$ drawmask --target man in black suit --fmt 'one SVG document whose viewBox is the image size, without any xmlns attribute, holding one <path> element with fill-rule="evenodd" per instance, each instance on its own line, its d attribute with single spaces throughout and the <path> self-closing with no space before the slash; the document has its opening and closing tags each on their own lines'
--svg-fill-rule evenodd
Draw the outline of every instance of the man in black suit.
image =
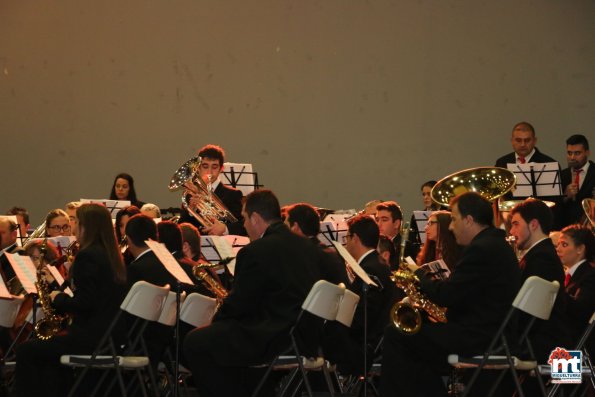
<svg viewBox="0 0 595 397">
<path fill-rule="evenodd" d="M 564 197 L 561 203 L 558 204 L 557 217 L 557 224 L 559 229 L 571 224 L 581 222 L 584 213 L 581 202 L 586 198 L 593 198 L 595 191 L 595 164 L 589 160 L 590 151 L 588 141 L 584 135 L 577 135 L 570 136 L 566 141 L 568 168 L 564 169 L 561 174 L 561 180 L 564 191 Z"/>
<path fill-rule="evenodd" d="M 394 201 L 384 201 L 376 206 L 376 211 L 375 218 L 379 228 L 380 234 L 384 235 L 392 241 L 395 248 L 396 257 L 400 259 L 402 247 L 401 224 L 402 224 L 403 214 L 399 205 Z M 410 242 L 407 242 L 405 249 L 405 257 L 410 256 L 415 259 L 416 255 Z"/>
<path fill-rule="evenodd" d="M 531 162 L 536 163 L 542 163 L 557 162 L 556 160 L 549 156 L 540 152 L 536 145 L 537 139 L 534 128 L 530 123 L 522 121 L 518 123 L 513 127 L 511 139 L 511 143 L 514 151 L 497 159 L 495 166 L 507 169 L 507 164 L 523 164 Z M 512 191 L 503 196 L 507 200 L 513 199 Z"/>
<path fill-rule="evenodd" d="M 14 253 L 22 254 L 23 249 L 17 245 L 18 224 L 6 217 L 0 216 L 0 271 L 5 283 L 14 277 L 15 277 L 15 273 L 6 256 L 5 253 L 16 254 Z"/>
<path fill-rule="evenodd" d="M 529 276 L 537 276 L 549 281 L 557 280 L 562 287 L 564 280 L 564 270 L 553 243 L 549 237 L 553 222 L 553 215 L 551 210 L 543 201 L 535 199 L 529 199 L 516 205 L 511 212 L 511 224 L 510 235 L 514 237 L 517 249 L 524 254 L 519 263 L 521 271 L 521 285 Z M 547 322 L 540 320 L 534 324 L 530 335 L 537 359 L 541 362 L 545 362 L 551 351 L 557 344 L 561 345 L 566 341 L 559 326 L 561 311 L 560 301 L 558 297 L 550 318 Z M 526 316 L 522 316 L 519 329 L 523 330 L 530 318 Z"/>
<path fill-rule="evenodd" d="M 391 327 L 385 328 L 381 382 L 381 396 L 447 396 L 440 372 L 447 369 L 447 354 L 475 355 L 482 353 L 502 322 L 520 286 L 520 272 L 516 258 L 511 248 L 504 239 L 504 232 L 493 227 L 493 212 L 491 203 L 472 191 L 455 197 L 451 202 L 452 218 L 449 229 L 454 233 L 457 243 L 465 247 L 461 258 L 447 280 L 436 280 L 423 269 L 414 271 L 420 280 L 420 289 L 430 300 L 440 306 L 447 307 L 448 323 L 436 323 L 424 321 L 419 332 L 412 335 L 406 335 Z"/>
<path fill-rule="evenodd" d="M 242 224 L 242 218 L 241 214 L 242 204 L 242 191 L 223 184 L 220 175 L 224 168 L 224 161 L 225 153 L 221 147 L 214 145 L 207 145 L 199 150 L 198 154 L 201 158 L 201 162 L 199 170 L 199 177 L 203 179 L 206 183 L 211 185 L 212 192 L 220 199 L 223 204 L 234 216 L 238 222 L 222 222 L 216 221 L 213 226 L 207 227 L 203 225 L 184 208 L 182 210 L 179 223 L 188 222 L 194 225 L 200 229 L 202 233 L 212 235 L 223 235 L 228 234 L 245 236 L 246 232 Z M 192 206 L 194 200 L 190 197 L 190 205 Z"/>
<path fill-rule="evenodd" d="M 211 325 L 191 332 L 185 337 L 183 351 L 191 369 L 196 386 L 201 396 L 249 396 L 250 388 L 245 381 L 247 367 L 264 363 L 289 346 L 289 330 L 294 323 L 304 300 L 314 283 L 321 278 L 321 262 L 324 258 L 319 249 L 307 240 L 293 233 L 282 223 L 279 202 L 271 190 L 255 190 L 247 196 L 242 211 L 245 227 L 251 240 L 250 244 L 241 249 L 237 255 L 233 288 L 220 307 Z"/>
</svg>

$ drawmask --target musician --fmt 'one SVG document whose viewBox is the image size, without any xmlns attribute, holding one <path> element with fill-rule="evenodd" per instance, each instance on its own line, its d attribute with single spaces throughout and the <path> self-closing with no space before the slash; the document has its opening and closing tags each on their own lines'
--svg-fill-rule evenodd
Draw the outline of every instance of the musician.
<svg viewBox="0 0 595 397">
<path fill-rule="evenodd" d="M 581 201 L 586 198 L 593 198 L 595 191 L 595 164 L 589 160 L 590 153 L 588 141 L 584 135 L 572 135 L 566 141 L 568 167 L 563 170 L 561 174 L 561 181 L 564 192 L 563 201 L 557 204 L 557 223 L 559 229 L 571 224 L 580 222 L 584 215 Z"/>
<path fill-rule="evenodd" d="M 145 203 L 140 209 L 141 213 L 154 219 L 161 218 L 161 211 L 157 205 L 150 203 Z"/>
<path fill-rule="evenodd" d="M 379 255 L 379 259 L 389 267 L 389 269 L 393 269 L 398 267 L 398 261 L 399 259 L 396 255 L 395 247 L 391 240 L 387 237 L 381 234 L 379 237 L 379 243 L 378 241 L 377 251 Z"/>
<path fill-rule="evenodd" d="M 26 208 L 22 207 L 14 206 L 7 211 L 7 215 L 14 215 L 17 217 L 17 221 L 19 225 L 20 231 L 20 236 L 23 240 L 28 235 L 28 231 L 30 227 L 30 220 L 28 212 Z"/>
<path fill-rule="evenodd" d="M 426 237 L 426 242 L 423 247 L 417 258 L 417 264 L 420 266 L 427 263 L 441 259 L 445 262 L 446 266 L 452 271 L 454 267 L 458 262 L 461 256 L 462 247 L 457 244 L 454 234 L 449 229 L 451 213 L 447 211 L 436 211 L 431 214 L 425 227 Z"/>
<path fill-rule="evenodd" d="M 548 236 L 553 224 L 553 215 L 551 210 L 543 201 L 535 199 L 527 199 L 514 207 L 511 211 L 511 224 L 510 235 L 514 237 L 516 249 L 524 253 L 519 263 L 521 271 L 521 285 L 529 276 L 537 276 L 549 281 L 557 280 L 562 287 L 564 280 L 564 271 L 553 243 Z M 555 304 L 550 318 L 547 322 L 542 320 L 536 321 L 531 330 L 531 338 L 537 359 L 541 362 L 545 362 L 551 351 L 557 344 L 562 345 L 565 340 L 559 325 L 561 308 L 558 297 Z M 520 330 L 524 329 L 531 317 L 523 315 L 520 320 Z"/>
<path fill-rule="evenodd" d="M 68 215 L 70 224 L 71 226 L 71 230 L 75 229 L 74 228 L 74 224 L 76 219 L 76 212 L 77 208 L 81 206 L 83 202 L 77 201 L 73 201 L 68 203 L 67 203 L 65 207 L 65 211 Z"/>
<path fill-rule="evenodd" d="M 221 147 L 214 145 L 207 145 L 199 150 L 198 154 L 201 158 L 201 163 L 199 171 L 199 176 L 207 183 L 210 175 L 210 181 L 213 193 L 220 199 L 223 204 L 234 216 L 239 221 L 232 223 L 227 223 L 217 222 L 211 227 L 204 227 L 183 207 L 181 212 L 180 222 L 188 222 L 199 228 L 203 233 L 211 235 L 246 235 L 246 231 L 242 225 L 241 211 L 242 207 L 242 191 L 223 184 L 221 178 L 221 173 L 224 168 L 224 161 L 225 153 Z M 192 205 L 192 198 L 189 203 Z"/>
<path fill-rule="evenodd" d="M 60 209 L 55 209 L 46 214 L 45 227 L 45 236 L 47 237 L 72 236 L 72 229 L 70 223 L 68 214 L 64 210 Z"/>
<path fill-rule="evenodd" d="M 124 262 L 127 266 L 134 260 L 134 256 L 130 252 L 128 248 L 126 236 L 126 226 L 129 219 L 136 214 L 140 214 L 140 210 L 136 206 L 132 205 L 127 207 L 122 208 L 116 215 L 114 227 L 117 240 L 119 244 L 120 248 L 124 250 L 123 253 Z"/>
<path fill-rule="evenodd" d="M 53 294 L 53 305 L 58 314 L 69 313 L 72 319 L 64 334 L 59 334 L 48 340 L 33 339 L 17 347 L 16 372 L 15 380 L 17 396 L 66 396 L 71 370 L 59 364 L 60 356 L 64 354 L 91 354 L 117 312 L 126 292 L 126 273 L 113 231 L 110 213 L 102 204 L 83 204 L 77 211 L 77 221 L 73 232 L 82 246 L 71 268 L 71 288 L 75 296 L 71 297 L 64 293 Z"/>
<path fill-rule="evenodd" d="M 337 253 L 335 249 L 326 249 L 318 239 L 318 235 L 320 232 L 320 218 L 315 208 L 309 204 L 305 203 L 298 203 L 288 207 L 285 223 L 293 233 L 308 239 L 314 245 L 323 251 L 328 258 L 328 260 L 322 263 L 329 266 L 321 270 L 323 279 L 336 284 L 341 283 L 348 285 L 350 284 L 344 261 Z"/>
<path fill-rule="evenodd" d="M 18 224 L 6 217 L 0 216 L 0 272 L 5 283 L 15 277 L 15 273 L 6 256 L 5 253 L 16 254 L 14 253 L 22 254 L 23 249 L 17 245 Z"/>
<path fill-rule="evenodd" d="M 145 203 L 137 199 L 137 195 L 135 190 L 134 183 L 132 176 L 126 173 L 119 173 L 115 178 L 111 190 L 109 198 L 111 200 L 123 200 L 130 201 L 130 203 L 140 209 Z"/>
<path fill-rule="evenodd" d="M 235 281 L 228 297 L 224 300 L 211 325 L 191 332 L 185 337 L 183 350 L 200 395 L 204 397 L 215 396 L 248 396 L 251 388 L 245 384 L 246 367 L 265 363 L 290 345 L 288 331 L 296 319 L 304 300 L 315 281 L 320 280 L 320 261 L 324 260 L 320 250 L 308 241 L 291 232 L 281 221 L 279 203 L 272 191 L 264 189 L 254 191 L 247 196 L 242 211 L 245 227 L 252 242 L 238 252 L 235 270 Z"/>
<path fill-rule="evenodd" d="M 200 233 L 197 228 L 193 225 L 189 223 L 181 223 L 179 225 L 182 235 L 183 244 L 182 245 L 182 250 L 185 256 L 193 261 L 197 263 L 201 260 L 201 244 Z"/>
<path fill-rule="evenodd" d="M 377 285 L 369 287 L 364 296 L 364 282 L 357 276 L 349 289 L 360 296 L 351 327 L 347 331 L 345 339 L 340 333 L 330 333 L 336 343 L 325 342 L 325 351 L 329 357 L 338 364 L 341 373 L 358 375 L 362 374 L 364 346 L 368 349 L 368 366 L 373 358 L 373 352 L 378 343 L 389 320 L 389 312 L 396 299 L 396 287 L 390 279 L 390 270 L 380 259 L 376 249 L 380 235 L 378 226 L 372 217 L 364 215 L 359 215 L 347 221 L 348 229 L 345 248 Z M 333 328 L 343 328 L 341 324 L 334 323 L 326 326 Z M 367 325 L 367 340 L 364 340 L 364 329 Z"/>
<path fill-rule="evenodd" d="M 448 280 L 435 280 L 422 269 L 414 271 L 420 280 L 420 290 L 435 304 L 448 308 L 447 315 L 448 323 L 436 323 L 424 321 L 419 332 L 412 335 L 404 335 L 392 326 L 387 327 L 384 334 L 383 356 L 381 382 L 381 396 L 447 396 L 441 376 L 441 370 L 449 371 L 447 360 L 448 354 L 455 353 L 470 356 L 482 353 L 502 322 L 520 286 L 520 272 L 517 261 L 512 249 L 505 241 L 504 232 L 493 227 L 493 210 L 490 202 L 472 191 L 455 197 L 451 202 L 452 216 L 450 227 L 456 238 L 457 243 L 465 247 L 460 260 L 455 266 Z"/>
<path fill-rule="evenodd" d="M 595 237 L 588 227 L 576 225 L 570 225 L 561 230 L 556 250 L 561 261 L 566 268 L 565 279 L 562 290 L 564 321 L 562 323 L 571 337 L 572 343 L 570 347 L 574 347 L 578 341 L 595 309 L 595 269 L 592 264 L 595 259 Z M 594 353 L 595 340 L 592 334 L 587 344 L 592 358 Z"/>
</svg>

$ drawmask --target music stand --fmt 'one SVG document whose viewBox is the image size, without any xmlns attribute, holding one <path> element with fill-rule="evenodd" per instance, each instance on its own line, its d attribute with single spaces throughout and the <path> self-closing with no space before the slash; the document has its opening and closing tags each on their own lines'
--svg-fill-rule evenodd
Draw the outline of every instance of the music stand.
<svg viewBox="0 0 595 397">
<path fill-rule="evenodd" d="M 321 231 L 317 237 L 320 242 L 327 247 L 331 247 L 333 245 L 333 241 L 342 242 L 345 235 L 347 234 L 348 230 L 346 222 L 346 218 L 352 217 L 348 214 L 328 214 L 320 224 L 320 229 Z"/>
<path fill-rule="evenodd" d="M 127 200 L 121 200 L 99 199 L 82 199 L 81 197 L 80 202 L 83 203 L 94 203 L 103 204 L 110 212 L 112 219 L 115 219 L 118 212 L 122 209 L 127 207 L 131 205 L 131 201 Z"/>
<path fill-rule="evenodd" d="M 258 174 L 253 171 L 252 164 L 246 163 L 232 163 L 226 162 L 223 167 L 222 178 L 222 183 L 229 185 L 242 191 L 243 195 L 245 196 L 255 190 L 256 190 L 263 186 L 258 183 Z"/>
<path fill-rule="evenodd" d="M 365 380 L 367 376 L 367 330 L 368 326 L 367 311 L 367 294 L 370 286 L 378 287 L 378 284 L 375 283 L 365 271 L 351 255 L 344 246 L 334 240 L 332 243 L 339 254 L 348 264 L 354 272 L 362 281 L 362 289 L 364 309 L 364 321 L 363 356 L 363 375 Z M 364 396 L 367 396 L 367 382 L 364 380 Z"/>
<path fill-rule="evenodd" d="M 426 240 L 426 235 L 425 228 L 432 211 L 413 211 L 413 216 L 415 224 L 417 228 L 417 233 L 419 237 L 420 244 L 425 244 Z"/>
<path fill-rule="evenodd" d="M 144 241 L 150 249 L 154 252 L 156 256 L 167 270 L 176 280 L 176 316 L 174 332 L 175 344 L 174 383 L 174 397 L 178 397 L 179 360 L 179 346 L 180 342 L 179 337 L 180 315 L 181 284 L 194 285 L 192 281 L 182 268 L 178 262 L 167 249 L 164 244 L 150 240 Z"/>
<path fill-rule="evenodd" d="M 554 197 L 562 195 L 562 189 L 561 185 L 559 164 L 557 162 L 543 163 L 534 163 L 530 162 L 525 164 L 507 164 L 507 168 L 515 174 L 516 178 L 516 187 L 513 193 L 513 197 L 521 199 L 529 197 L 539 198 L 540 197 Z"/>
<path fill-rule="evenodd" d="M 201 235 L 201 252 L 203 257 L 210 263 L 218 263 L 233 258 L 224 264 L 226 270 L 233 276 L 235 267 L 235 257 L 240 249 L 249 243 L 250 241 L 248 237 L 235 235 L 215 236 Z"/>
</svg>

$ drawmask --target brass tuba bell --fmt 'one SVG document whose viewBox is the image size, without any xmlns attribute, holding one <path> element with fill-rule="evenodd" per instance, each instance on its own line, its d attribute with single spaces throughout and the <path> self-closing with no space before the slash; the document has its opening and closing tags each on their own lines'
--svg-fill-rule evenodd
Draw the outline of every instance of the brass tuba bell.
<svg viewBox="0 0 595 397">
<path fill-rule="evenodd" d="M 200 156 L 195 156 L 187 161 L 179 167 L 172 177 L 168 186 L 169 190 L 172 191 L 183 188 L 182 201 L 182 206 L 205 227 L 211 227 L 218 221 L 238 222 L 232 213 L 228 210 L 217 196 L 211 191 L 210 186 L 206 184 L 199 175 L 199 169 L 202 160 Z M 196 188 L 198 192 L 193 195 L 199 198 L 197 205 L 193 206 L 188 202 L 188 198 L 192 195 L 192 191 L 186 187 L 187 182 L 191 182 Z"/>
</svg>

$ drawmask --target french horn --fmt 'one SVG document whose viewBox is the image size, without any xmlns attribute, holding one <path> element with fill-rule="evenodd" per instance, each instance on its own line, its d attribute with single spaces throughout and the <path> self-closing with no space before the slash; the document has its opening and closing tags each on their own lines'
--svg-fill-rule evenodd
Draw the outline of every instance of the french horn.
<svg viewBox="0 0 595 397">
<path fill-rule="evenodd" d="M 199 176 L 199 171 L 202 160 L 200 156 L 196 156 L 183 163 L 173 175 L 168 186 L 169 190 L 174 191 L 184 187 L 182 198 L 182 206 L 205 227 L 211 227 L 217 222 L 226 221 L 232 223 L 238 221 L 235 217 L 224 205 L 221 201 L 211 190 L 210 182 L 208 184 Z M 188 182 L 192 183 L 196 188 L 198 192 L 194 192 L 186 186 Z M 190 197 L 198 198 L 196 205 L 192 205 L 189 201 Z"/>
</svg>

